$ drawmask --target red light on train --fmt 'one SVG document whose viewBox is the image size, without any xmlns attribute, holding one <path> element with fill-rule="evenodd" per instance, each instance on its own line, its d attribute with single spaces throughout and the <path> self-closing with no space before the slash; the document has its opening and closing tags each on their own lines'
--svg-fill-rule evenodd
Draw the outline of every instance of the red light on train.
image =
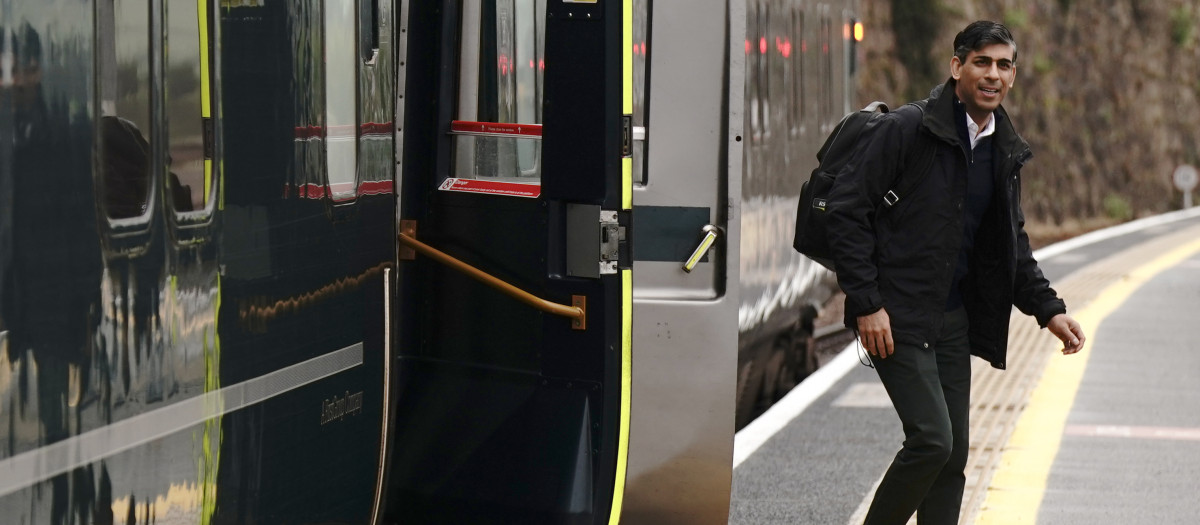
<svg viewBox="0 0 1200 525">
<path fill-rule="evenodd" d="M 768 49 L 768 45 L 766 37 L 760 37 L 759 48 L 760 54 L 766 54 Z"/>
<path fill-rule="evenodd" d="M 748 55 L 750 54 L 752 49 L 750 41 L 748 39 L 746 40 L 745 41 L 745 54 Z"/>
</svg>

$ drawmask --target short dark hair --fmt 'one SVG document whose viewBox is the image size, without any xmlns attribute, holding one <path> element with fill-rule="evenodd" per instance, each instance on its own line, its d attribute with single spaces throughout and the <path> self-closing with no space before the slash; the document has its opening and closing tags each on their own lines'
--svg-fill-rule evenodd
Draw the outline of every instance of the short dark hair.
<svg viewBox="0 0 1200 525">
<path fill-rule="evenodd" d="M 1016 62 L 1017 52 L 1017 46 L 1009 29 L 1001 23 L 991 21 L 981 20 L 972 23 L 956 35 L 954 42 L 954 56 L 958 57 L 960 61 L 965 61 L 968 54 L 972 51 L 978 51 L 985 47 L 995 44 L 1007 44 L 1013 48 L 1013 61 Z"/>
</svg>

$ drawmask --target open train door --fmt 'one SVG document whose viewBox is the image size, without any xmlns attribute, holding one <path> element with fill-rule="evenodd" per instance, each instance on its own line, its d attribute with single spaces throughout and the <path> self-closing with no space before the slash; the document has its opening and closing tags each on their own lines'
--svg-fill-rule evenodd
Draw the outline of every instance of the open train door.
<svg viewBox="0 0 1200 525">
<path fill-rule="evenodd" d="M 627 487 L 621 523 L 654 524 L 726 524 L 731 486 L 738 338 L 739 225 L 742 152 L 743 32 L 741 2 L 718 0 L 634 0 L 636 127 L 645 141 L 636 144 L 634 187 L 634 284 L 631 427 Z"/>
<path fill-rule="evenodd" d="M 628 243 L 631 212 L 629 101 L 623 57 L 629 53 L 626 14 L 629 2 L 606 0 L 424 0 L 406 3 L 400 16 L 408 55 L 401 72 L 400 235 L 399 287 L 396 300 L 397 340 L 390 455 L 383 522 L 494 523 L 606 523 L 619 512 L 623 490 L 629 410 L 631 281 Z"/>
</svg>

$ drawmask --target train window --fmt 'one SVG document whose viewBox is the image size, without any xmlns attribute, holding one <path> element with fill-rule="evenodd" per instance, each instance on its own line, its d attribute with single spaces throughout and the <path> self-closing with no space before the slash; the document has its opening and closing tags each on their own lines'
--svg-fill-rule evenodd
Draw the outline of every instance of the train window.
<svg viewBox="0 0 1200 525">
<path fill-rule="evenodd" d="M 761 122 L 759 112 L 758 86 L 759 82 L 759 63 L 761 55 L 758 50 L 759 46 L 760 34 L 758 23 L 758 14 L 759 4 L 755 2 L 747 5 L 747 17 L 745 49 L 746 59 L 745 106 L 745 128 L 753 144 L 761 140 Z"/>
<path fill-rule="evenodd" d="M 821 47 L 820 64 L 821 72 L 820 117 L 823 133 L 831 130 L 834 124 L 834 89 L 832 45 L 833 37 L 832 21 L 827 6 L 826 5 L 821 19 Z"/>
<path fill-rule="evenodd" d="M 98 30 L 99 83 L 98 90 L 100 114 L 96 140 L 104 210 L 109 218 L 115 220 L 137 219 L 139 223 L 149 216 L 154 183 L 151 174 L 152 157 L 149 140 L 151 127 L 151 89 L 150 6 L 147 0 L 100 1 L 97 8 Z"/>
<path fill-rule="evenodd" d="M 357 142 L 358 137 L 357 112 L 357 37 L 355 28 L 358 17 L 355 0 L 327 0 L 324 4 L 324 29 L 325 57 L 324 61 L 326 166 L 329 195 L 334 201 L 346 201 L 356 196 Z"/>
<path fill-rule="evenodd" d="M 773 124 L 781 133 L 786 133 L 786 128 L 789 124 L 789 107 L 792 76 L 790 33 L 788 26 L 788 13 L 779 8 L 769 22 L 769 50 L 771 73 L 771 82 L 769 91 L 771 103 L 771 115 L 768 122 Z"/>
<path fill-rule="evenodd" d="M 758 44 L 757 75 L 757 83 L 758 91 L 756 95 L 758 100 L 759 132 L 762 140 L 769 140 L 771 133 L 771 95 L 770 54 L 769 35 L 770 27 L 769 23 L 771 19 L 770 6 L 764 3 L 759 5 L 757 27 Z"/>
<path fill-rule="evenodd" d="M 212 174 L 211 138 L 206 141 L 205 127 L 209 116 L 208 57 L 207 38 L 208 14 L 202 11 L 205 2 L 201 2 L 199 10 L 195 5 L 168 2 L 164 4 L 167 20 L 165 71 L 165 89 L 166 137 L 168 145 L 167 172 L 168 199 L 177 213 L 205 211 L 212 202 L 215 191 Z"/>
<path fill-rule="evenodd" d="M 757 143 L 770 137 L 770 87 L 771 77 L 769 73 L 771 60 L 770 55 L 769 28 L 770 14 L 769 9 L 765 2 L 759 1 L 747 10 L 748 14 L 746 50 L 747 54 L 747 85 L 746 89 L 748 124 L 752 143 Z"/>
<path fill-rule="evenodd" d="M 635 183 L 646 184 L 645 168 L 646 129 L 647 109 L 646 105 L 647 95 L 646 74 L 649 33 L 648 35 L 649 0 L 633 0 L 633 20 L 632 48 L 633 115 L 634 139 L 633 146 L 632 179 Z"/>
<path fill-rule="evenodd" d="M 804 58 L 807 51 L 807 44 L 805 30 L 805 14 L 802 8 L 793 9 L 790 24 L 790 36 L 791 40 L 790 53 L 792 80 L 789 96 L 789 134 L 794 137 L 803 133 L 804 127 L 805 105 L 805 83 L 806 79 Z"/>
<path fill-rule="evenodd" d="M 358 0 L 359 8 L 359 48 L 363 63 L 373 63 L 375 57 L 379 50 L 379 0 Z"/>
<path fill-rule="evenodd" d="M 498 182 L 540 184 L 540 139 L 542 110 L 546 0 L 463 0 L 457 116 L 450 130 L 455 134 L 454 177 L 461 179 L 487 179 Z M 530 197 L 538 192 L 530 189 Z M 509 194 L 525 194 L 505 191 Z"/>
</svg>

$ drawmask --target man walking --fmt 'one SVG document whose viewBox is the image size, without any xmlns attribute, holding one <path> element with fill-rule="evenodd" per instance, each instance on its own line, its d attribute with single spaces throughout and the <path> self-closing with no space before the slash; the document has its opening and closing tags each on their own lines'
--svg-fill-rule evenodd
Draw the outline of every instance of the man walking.
<svg viewBox="0 0 1200 525">
<path fill-rule="evenodd" d="M 846 324 L 857 331 L 903 424 L 906 440 L 882 480 L 867 515 L 866 524 L 904 524 L 916 511 L 919 524 L 954 524 L 958 521 L 965 480 L 972 353 L 1004 369 L 1011 306 L 1015 305 L 1062 341 L 1064 355 L 1079 352 L 1087 339 L 1032 257 L 1020 202 L 1020 168 L 1032 157 L 1028 144 L 1018 135 L 1001 104 L 1015 80 L 1017 48 L 1010 31 L 998 22 L 974 21 L 955 37 L 950 79 L 933 90 L 923 110 L 910 104 L 872 120 L 862 134 L 856 157 L 837 178 L 829 199 L 829 238 L 840 284 L 846 295 Z M 906 166 L 922 147 L 935 151 L 931 169 L 908 195 L 888 195 Z"/>
</svg>

